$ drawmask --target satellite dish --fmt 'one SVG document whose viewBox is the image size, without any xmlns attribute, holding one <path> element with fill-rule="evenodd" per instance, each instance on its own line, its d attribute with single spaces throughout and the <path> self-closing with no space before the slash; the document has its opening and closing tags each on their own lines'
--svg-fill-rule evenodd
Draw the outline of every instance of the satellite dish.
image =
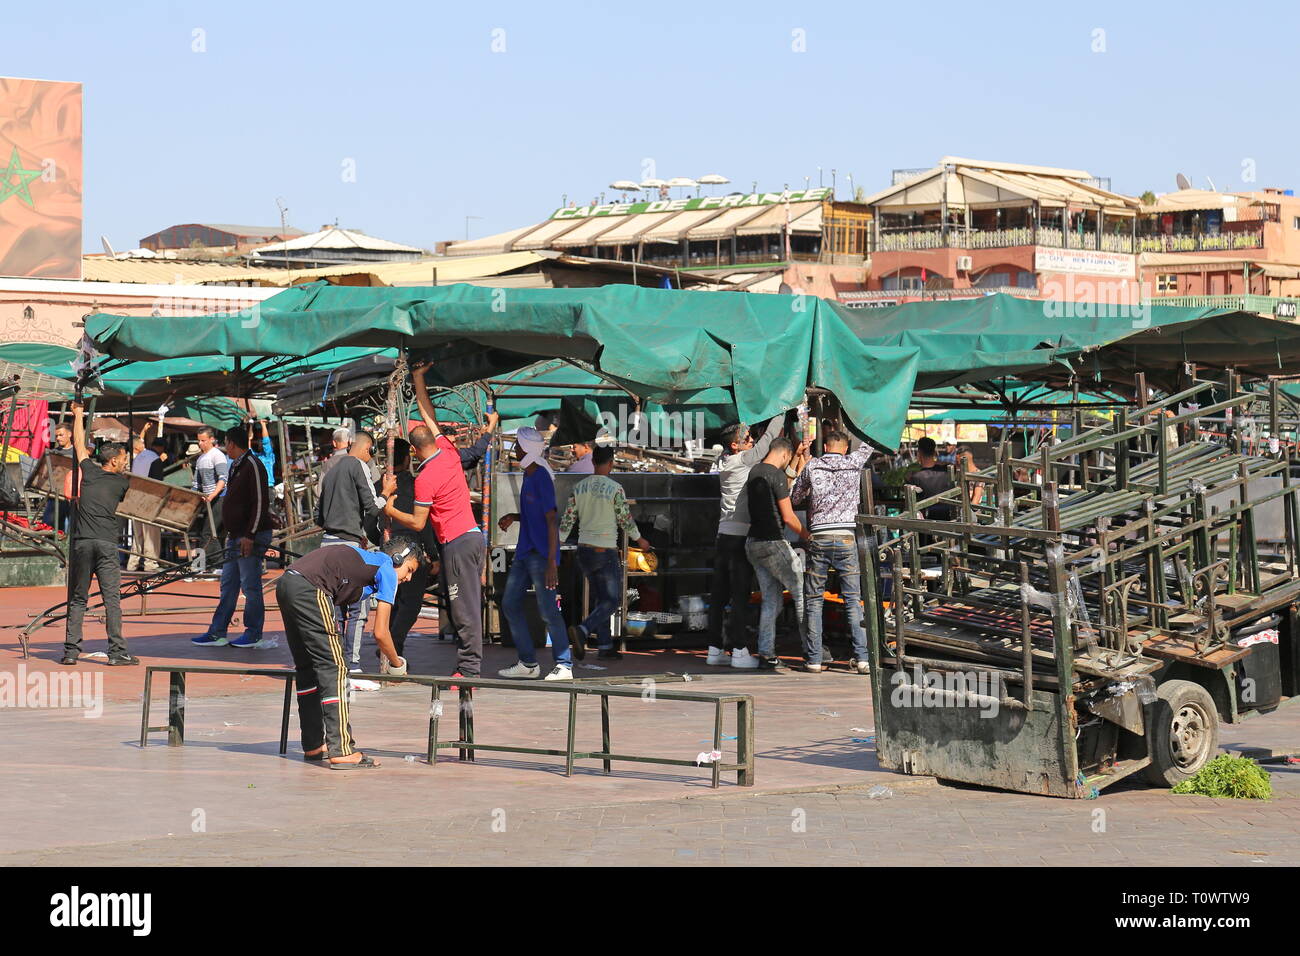
<svg viewBox="0 0 1300 956">
<path fill-rule="evenodd" d="M 101 235 L 101 243 L 106 254 L 111 258 L 116 258 L 116 254 L 109 241 L 106 235 Z"/>
<path fill-rule="evenodd" d="M 1192 188 L 1190 181 L 1181 173 L 1176 174 L 1176 182 L 1178 190 L 1187 190 Z"/>
</svg>

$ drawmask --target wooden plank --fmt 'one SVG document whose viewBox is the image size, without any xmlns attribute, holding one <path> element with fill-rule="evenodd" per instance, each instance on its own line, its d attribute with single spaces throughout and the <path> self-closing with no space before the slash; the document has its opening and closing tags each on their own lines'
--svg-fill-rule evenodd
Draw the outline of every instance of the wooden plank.
<svg viewBox="0 0 1300 956">
<path fill-rule="evenodd" d="M 1195 643 L 1191 640 L 1168 636 L 1147 640 L 1143 645 L 1144 653 L 1164 660 L 1177 661 L 1217 670 L 1246 656 L 1250 651 L 1249 647 L 1239 649 L 1222 646 L 1203 655 L 1198 654 Z"/>
</svg>

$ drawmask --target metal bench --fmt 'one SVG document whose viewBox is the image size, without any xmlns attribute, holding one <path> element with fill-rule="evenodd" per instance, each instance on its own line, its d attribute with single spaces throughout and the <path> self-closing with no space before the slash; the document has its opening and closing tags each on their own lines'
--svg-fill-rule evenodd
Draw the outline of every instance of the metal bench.
<svg viewBox="0 0 1300 956">
<path fill-rule="evenodd" d="M 647 690 L 640 684 L 614 682 L 590 683 L 582 680 L 552 682 L 412 675 L 400 676 L 368 674 L 356 675 L 370 680 L 420 684 L 431 688 L 427 749 L 426 756 L 431 767 L 435 767 L 437 750 L 457 749 L 460 759 L 473 761 L 475 750 L 566 757 L 565 776 L 572 776 L 574 760 L 601 759 L 605 773 L 610 772 L 612 761 L 619 761 L 685 767 L 699 766 L 692 760 L 614 753 L 611 749 L 609 702 L 610 697 L 636 698 L 645 696 Z M 471 689 L 520 691 L 569 695 L 565 750 L 478 743 L 474 738 L 473 707 L 464 706 L 471 698 Z M 735 704 L 737 709 L 737 756 L 735 762 L 713 761 L 709 764 L 714 788 L 720 787 L 720 773 L 736 771 L 739 786 L 754 786 L 754 708 L 752 696 L 744 694 L 676 690 L 660 687 L 656 680 L 653 692 L 655 699 L 712 704 L 714 708 L 713 751 L 721 751 L 724 705 Z M 593 752 L 575 751 L 577 704 L 579 696 L 599 696 L 601 704 L 602 750 Z M 439 739 L 439 726 L 442 715 L 441 689 L 454 686 L 459 688 L 459 740 L 445 741 Z"/>
<path fill-rule="evenodd" d="M 140 740 L 140 747 L 147 747 L 149 732 L 168 731 L 168 746 L 182 746 L 184 736 L 186 674 L 217 674 L 264 677 L 285 681 L 279 754 L 287 753 L 289 721 L 296 671 L 288 668 L 264 668 L 176 665 L 148 665 L 145 672 Z M 170 673 L 170 687 L 168 707 L 168 724 L 161 726 L 149 726 L 152 680 L 155 672 Z"/>
</svg>

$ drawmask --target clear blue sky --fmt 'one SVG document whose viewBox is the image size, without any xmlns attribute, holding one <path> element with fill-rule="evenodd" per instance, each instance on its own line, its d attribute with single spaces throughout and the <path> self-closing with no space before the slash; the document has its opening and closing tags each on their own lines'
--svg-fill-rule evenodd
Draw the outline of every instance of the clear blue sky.
<svg viewBox="0 0 1300 956">
<path fill-rule="evenodd" d="M 121 250 L 167 224 L 195 221 L 274 224 L 282 196 L 292 224 L 308 231 L 332 221 L 419 246 L 464 236 L 467 214 L 474 237 L 539 221 L 567 196 L 585 203 L 617 178 L 641 179 L 646 158 L 660 178 L 722 173 L 740 188 L 780 189 L 836 167 L 843 198 L 848 174 L 871 192 L 886 185 L 891 168 L 931 166 L 942 154 L 1067 166 L 1110 177 L 1119 192 L 1170 191 L 1176 171 L 1223 189 L 1300 185 L 1300 130 L 1295 121 L 1299 5 L 1293 2 L 1215 3 L 904 3 L 816 2 L 678 3 L 394 3 L 373 2 L 6 4 L 0 36 L 0 73 L 85 83 L 85 243 L 96 252 L 103 233 Z M 1257 181 L 1242 183 L 1242 161 L 1253 161 Z M 193 52 L 195 29 L 202 30 L 206 52 Z M 341 175 L 348 160 L 355 161 L 356 182 Z"/>
</svg>

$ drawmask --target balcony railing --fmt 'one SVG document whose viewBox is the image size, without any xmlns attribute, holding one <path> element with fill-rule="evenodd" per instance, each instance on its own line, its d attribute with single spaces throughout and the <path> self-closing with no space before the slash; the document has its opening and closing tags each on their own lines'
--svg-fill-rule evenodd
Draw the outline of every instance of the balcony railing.
<svg viewBox="0 0 1300 956">
<path fill-rule="evenodd" d="M 1245 231 L 1224 232 L 1216 235 L 1204 234 L 1195 235 L 1180 234 L 1139 237 L 1139 251 L 1144 252 L 1167 253 L 1179 252 L 1224 251 L 1264 248 L 1263 226 Z"/>
<path fill-rule="evenodd" d="M 946 234 L 937 226 L 910 229 L 882 230 L 875 244 L 875 251 L 918 251 L 943 248 L 964 249 L 989 249 L 1036 245 L 1057 248 L 1096 250 L 1098 246 L 1097 234 L 1091 231 L 1062 233 L 1061 228 L 1042 226 L 1035 230 L 1030 227 L 984 230 L 950 226 Z M 1103 233 L 1100 238 L 1100 250 L 1109 252 L 1130 254 L 1134 252 L 1133 236 L 1124 234 Z"/>
<path fill-rule="evenodd" d="M 1300 311 L 1300 299 L 1251 294 L 1239 295 L 1168 296 L 1155 296 L 1148 300 L 1151 304 L 1166 305 L 1190 308 L 1218 308 L 1253 312 L 1281 318 L 1294 319 Z"/>
<path fill-rule="evenodd" d="M 994 294 L 1005 294 L 1034 299 L 1042 298 L 1037 288 L 1028 288 L 1013 286 L 998 286 L 1000 287 L 927 289 L 911 288 L 896 290 L 854 290 L 840 293 L 840 302 L 845 305 L 865 307 L 883 301 L 923 299 L 927 301 L 937 299 L 968 299 Z"/>
</svg>

